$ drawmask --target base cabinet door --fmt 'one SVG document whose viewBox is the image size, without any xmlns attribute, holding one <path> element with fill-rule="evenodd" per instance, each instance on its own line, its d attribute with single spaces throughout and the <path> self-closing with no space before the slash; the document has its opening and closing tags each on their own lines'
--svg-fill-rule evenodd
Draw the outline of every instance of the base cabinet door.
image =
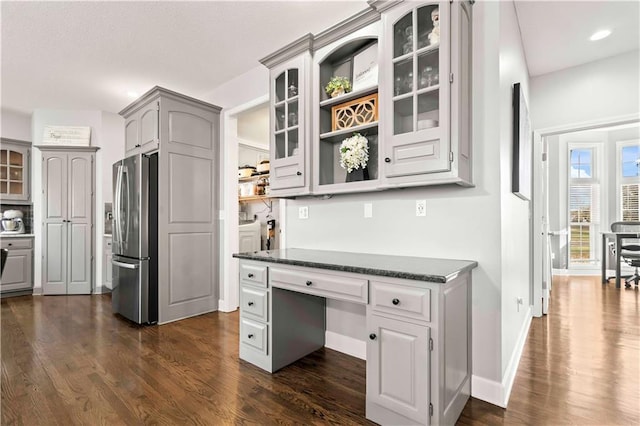
<svg viewBox="0 0 640 426">
<path fill-rule="evenodd" d="M 4 270 L 2 274 L 2 279 L 0 283 L 0 289 L 3 293 L 5 292 L 23 290 L 27 290 L 32 288 L 32 249 L 21 249 L 19 250 L 9 250 Z"/>
<path fill-rule="evenodd" d="M 367 343 L 367 364 L 366 369 L 367 397 L 370 402 L 381 406 L 421 424 L 429 424 L 429 345 L 430 331 L 429 327 L 409 323 L 376 315 L 369 315 L 367 322 L 367 329 L 370 334 Z"/>
</svg>

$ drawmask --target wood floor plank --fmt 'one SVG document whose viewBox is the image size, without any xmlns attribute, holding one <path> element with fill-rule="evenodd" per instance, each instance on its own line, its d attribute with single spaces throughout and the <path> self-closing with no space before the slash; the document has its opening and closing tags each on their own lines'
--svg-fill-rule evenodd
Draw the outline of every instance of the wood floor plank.
<svg viewBox="0 0 640 426">
<path fill-rule="evenodd" d="M 213 313 L 161 326 L 140 327 L 112 314 L 109 295 L 92 296 L 20 297 L 1 300 L 1 425 L 146 424 L 194 424 L 198 425 L 257 424 L 354 425 L 371 423 L 365 420 L 365 361 L 324 348 L 273 374 L 269 374 L 238 359 L 238 313 Z M 533 319 L 507 410 L 473 398 L 466 405 L 458 425 L 506 425 L 519 424 L 542 425 L 640 425 L 640 291 L 617 289 L 612 285 L 601 285 L 596 277 L 563 277 L 554 281 L 549 316 Z"/>
</svg>

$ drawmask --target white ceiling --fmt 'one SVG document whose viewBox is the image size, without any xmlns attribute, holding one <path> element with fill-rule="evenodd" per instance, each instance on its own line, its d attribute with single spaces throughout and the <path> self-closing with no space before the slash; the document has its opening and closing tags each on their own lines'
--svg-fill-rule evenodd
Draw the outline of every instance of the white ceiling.
<svg viewBox="0 0 640 426">
<path fill-rule="evenodd" d="M 133 100 L 126 95 L 129 90 L 141 94 L 157 84 L 195 97 L 202 97 L 226 81 L 257 66 L 258 60 L 306 33 L 317 33 L 367 7 L 366 1 L 266 1 L 258 2 L 236 1 L 168 2 L 1 2 L 1 102 L 3 108 L 30 113 L 36 108 L 73 109 L 92 109 L 118 112 Z M 584 63 L 638 48 L 639 6 L 638 1 L 570 1 L 566 2 L 518 1 L 516 5 L 529 69 L 533 76 Z M 610 38 L 595 43 L 587 40 L 593 32 L 602 27 L 609 27 L 614 31 Z"/>
<path fill-rule="evenodd" d="M 526 1 L 518 0 L 515 4 L 530 76 L 535 76 L 575 66 L 638 49 L 640 45 L 640 4 L 637 0 L 573 1 Z M 589 40 L 591 35 L 600 29 L 609 29 L 613 33 L 607 38 L 593 42 Z"/>
</svg>

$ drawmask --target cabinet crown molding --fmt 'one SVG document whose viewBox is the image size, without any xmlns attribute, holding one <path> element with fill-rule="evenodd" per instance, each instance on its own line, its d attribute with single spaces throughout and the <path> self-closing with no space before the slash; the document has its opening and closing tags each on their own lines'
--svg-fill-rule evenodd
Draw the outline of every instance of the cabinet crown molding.
<svg viewBox="0 0 640 426">
<path fill-rule="evenodd" d="M 307 34 L 292 42 L 273 53 L 259 60 L 259 62 L 269 69 L 280 64 L 305 52 L 312 52 L 313 50 L 314 36 L 310 33 Z"/>
<path fill-rule="evenodd" d="M 95 152 L 102 148 L 96 146 L 71 146 L 67 145 L 63 146 L 47 145 L 33 145 L 41 151 L 56 151 L 79 152 Z"/>
<path fill-rule="evenodd" d="M 216 105 L 208 103 L 198 99 L 181 94 L 159 86 L 156 86 L 151 89 L 142 95 L 135 101 L 119 112 L 119 115 L 125 117 L 145 106 L 155 98 L 162 96 L 173 98 L 183 102 L 187 101 L 197 105 L 216 110 L 218 113 L 223 109 Z"/>
<path fill-rule="evenodd" d="M 394 6 L 398 4 L 402 3 L 403 0 L 368 0 L 368 2 L 369 6 L 375 9 L 380 13 L 381 13 Z"/>
<path fill-rule="evenodd" d="M 315 36 L 313 46 L 314 50 L 319 49 L 356 31 L 368 25 L 381 19 L 380 12 L 371 7 L 366 9 L 323 31 Z"/>
<path fill-rule="evenodd" d="M 28 141 L 26 141 L 14 139 L 2 137 L 1 139 L 0 137 L 0 143 L 3 144 L 10 144 L 19 145 L 27 147 L 31 147 L 32 143 Z"/>
</svg>

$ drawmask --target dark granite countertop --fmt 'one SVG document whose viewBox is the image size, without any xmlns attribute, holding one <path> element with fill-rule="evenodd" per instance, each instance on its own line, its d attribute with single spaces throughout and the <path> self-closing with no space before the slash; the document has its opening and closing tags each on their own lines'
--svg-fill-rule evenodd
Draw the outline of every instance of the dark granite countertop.
<svg viewBox="0 0 640 426">
<path fill-rule="evenodd" d="M 477 261 L 402 256 L 398 256 L 318 250 L 292 248 L 279 250 L 250 252 L 232 254 L 236 258 L 332 270 L 407 279 L 440 283 L 444 283 L 455 278 L 459 274 L 471 270 L 478 265 Z"/>
</svg>

